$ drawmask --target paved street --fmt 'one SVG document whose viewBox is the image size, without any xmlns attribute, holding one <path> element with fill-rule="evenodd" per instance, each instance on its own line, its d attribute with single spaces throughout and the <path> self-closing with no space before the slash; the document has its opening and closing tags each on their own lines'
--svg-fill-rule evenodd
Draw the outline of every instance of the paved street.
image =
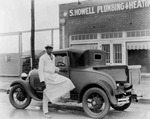
<svg viewBox="0 0 150 119">
<path fill-rule="evenodd" d="M 41 107 L 42 107 L 42 102 L 38 102 L 33 100 L 28 108 L 23 110 L 18 110 L 13 107 L 12 106 L 9 101 L 8 95 L 6 93 L 6 89 L 7 89 L 11 88 L 9 86 L 12 81 L 20 79 L 17 77 L 0 77 L 0 118 L 3 119 L 45 119 L 45 117 L 43 115 Z M 107 116 L 104 117 L 104 119 L 145 119 L 149 119 L 150 117 L 150 112 L 149 89 L 150 82 L 149 79 L 144 79 L 139 86 L 141 88 L 136 87 L 137 92 L 143 94 L 144 97 L 142 98 L 147 98 L 148 100 L 147 102 L 143 101 L 138 102 L 140 103 L 132 103 L 132 105 L 125 111 L 116 111 L 111 108 L 110 111 Z M 50 111 L 53 118 L 54 119 L 89 119 L 82 109 L 81 105 L 77 105 L 76 103 L 65 103 L 63 106 L 60 102 L 60 105 L 53 105 L 49 106 L 49 111 Z"/>
<path fill-rule="evenodd" d="M 42 108 L 42 102 L 38 102 L 33 100 L 32 101 L 29 107 L 23 110 L 19 110 L 14 108 L 9 102 L 9 99 L 7 94 L 3 92 L 0 92 L 0 118 L 3 119 L 45 119 L 45 118 L 42 111 L 41 106 Z M 53 118 L 54 119 L 86 119 L 84 118 L 88 119 L 88 118 L 84 113 L 83 111 L 78 111 L 75 109 L 74 111 L 72 107 L 72 110 L 67 109 L 67 108 L 62 109 L 61 110 L 62 106 L 53 106 L 49 108 L 49 112 L 50 111 Z"/>
<path fill-rule="evenodd" d="M 2 92 L 0 92 L 0 115 L 1 119 L 45 119 L 45 117 L 43 115 L 41 107 L 42 107 L 42 103 L 41 102 L 37 102 L 32 100 L 32 102 L 28 108 L 23 110 L 20 110 L 13 108 L 9 102 L 8 96 L 6 93 Z M 149 119 L 150 117 L 150 104 L 134 103 L 132 103 L 132 104 L 127 110 L 122 112 L 123 111 L 116 111 L 111 108 L 110 112 L 108 114 L 104 119 L 141 119 Z M 71 109 L 66 107 L 64 108 L 60 106 L 59 108 L 57 105 L 56 109 L 53 105 L 52 107 L 49 107 L 49 111 L 50 111 L 53 118 L 54 119 L 89 119 L 82 110 L 82 107 L 81 110 L 78 106 L 79 109 L 75 109 L 78 107 L 72 107 Z"/>
</svg>

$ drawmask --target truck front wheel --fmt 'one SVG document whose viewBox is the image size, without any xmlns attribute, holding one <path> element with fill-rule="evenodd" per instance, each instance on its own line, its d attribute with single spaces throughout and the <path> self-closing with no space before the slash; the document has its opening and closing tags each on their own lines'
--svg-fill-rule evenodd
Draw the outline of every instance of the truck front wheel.
<svg viewBox="0 0 150 119">
<path fill-rule="evenodd" d="M 9 93 L 9 98 L 10 102 L 15 108 L 19 109 L 23 109 L 27 107 L 30 103 L 31 101 L 31 97 L 29 96 L 21 85 L 16 85 L 12 87 Z"/>
<path fill-rule="evenodd" d="M 108 112 L 110 108 L 110 103 L 108 98 L 106 94 L 102 89 L 98 88 L 91 88 L 89 89 L 85 92 L 83 96 L 82 101 L 83 108 L 85 112 L 89 117 L 96 118 L 103 118 Z"/>
</svg>

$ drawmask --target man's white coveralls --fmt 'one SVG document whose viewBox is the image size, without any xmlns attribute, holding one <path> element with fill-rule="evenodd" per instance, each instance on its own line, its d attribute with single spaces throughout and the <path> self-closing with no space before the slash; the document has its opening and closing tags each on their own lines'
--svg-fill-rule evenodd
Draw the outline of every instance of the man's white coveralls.
<svg viewBox="0 0 150 119">
<path fill-rule="evenodd" d="M 46 53 L 40 57 L 39 64 L 39 69 L 38 69 L 40 81 L 42 82 L 43 81 L 45 82 L 46 86 L 45 90 L 43 92 L 43 103 L 46 103 L 44 104 L 43 105 L 43 109 L 44 113 L 47 113 L 48 111 L 48 104 L 46 104 L 49 100 L 52 103 L 54 103 L 61 97 L 68 93 L 69 91 L 74 89 L 75 87 L 73 83 L 72 83 L 70 79 L 67 78 L 56 73 L 54 72 L 59 70 L 60 69 L 55 66 L 55 56 L 51 54 L 52 56 L 52 58 L 50 58 L 50 56 Z"/>
</svg>

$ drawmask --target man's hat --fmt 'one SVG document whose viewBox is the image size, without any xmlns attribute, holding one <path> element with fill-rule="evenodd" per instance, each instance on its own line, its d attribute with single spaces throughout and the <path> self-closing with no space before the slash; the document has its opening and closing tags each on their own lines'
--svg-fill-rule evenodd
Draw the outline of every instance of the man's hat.
<svg viewBox="0 0 150 119">
<path fill-rule="evenodd" d="M 49 44 L 48 43 L 45 47 L 45 49 L 49 48 L 53 48 L 53 46 Z"/>
</svg>

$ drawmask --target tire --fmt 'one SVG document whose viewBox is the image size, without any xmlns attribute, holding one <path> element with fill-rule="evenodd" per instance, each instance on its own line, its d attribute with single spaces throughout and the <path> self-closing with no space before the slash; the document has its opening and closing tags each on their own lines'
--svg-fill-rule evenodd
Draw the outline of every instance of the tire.
<svg viewBox="0 0 150 119">
<path fill-rule="evenodd" d="M 29 105 L 31 101 L 31 97 L 29 96 L 21 85 L 16 85 L 12 87 L 9 93 L 9 100 L 10 102 L 15 108 L 20 109 L 24 109 Z"/>
<path fill-rule="evenodd" d="M 110 103 L 108 98 L 106 94 L 102 89 L 98 88 L 91 88 L 89 89 L 85 92 L 83 96 L 82 101 L 83 108 L 85 112 L 89 117 L 96 118 L 103 118 L 109 111 L 110 107 Z"/>
<path fill-rule="evenodd" d="M 112 108 L 119 111 L 123 111 L 127 109 L 131 104 L 131 100 L 132 101 L 130 96 L 129 101 L 130 102 L 121 106 L 117 106 L 111 105 Z"/>
</svg>

